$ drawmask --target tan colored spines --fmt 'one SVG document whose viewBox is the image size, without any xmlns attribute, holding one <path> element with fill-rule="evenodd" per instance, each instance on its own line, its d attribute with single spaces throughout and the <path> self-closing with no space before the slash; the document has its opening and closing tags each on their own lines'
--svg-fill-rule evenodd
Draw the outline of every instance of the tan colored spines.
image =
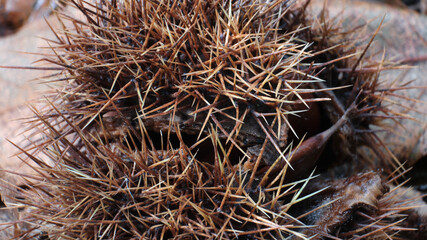
<svg viewBox="0 0 427 240">
<path fill-rule="evenodd" d="M 297 231 L 304 225 L 288 215 L 287 211 L 294 203 L 301 201 L 298 196 L 300 191 L 294 191 L 294 183 L 268 187 L 259 186 L 260 179 L 256 178 L 250 182 L 251 172 L 245 171 L 240 163 L 233 166 L 227 157 L 216 158 L 215 164 L 206 164 L 191 153 L 185 145 L 175 149 L 155 149 L 150 140 L 138 144 L 132 143 L 131 139 L 125 144 L 109 144 L 96 137 L 79 136 L 82 142 L 81 150 L 76 150 L 72 144 L 64 138 L 58 139 L 58 143 L 43 151 L 55 162 L 53 166 L 41 164 L 36 170 L 42 173 L 43 181 L 34 184 L 14 201 L 33 208 L 23 220 L 31 224 L 28 232 L 23 231 L 15 237 L 30 239 L 41 234 L 37 230 L 41 230 L 52 239 L 97 239 L 106 238 L 119 239 L 135 237 L 153 239 L 177 237 L 190 238 L 205 238 L 216 237 L 226 239 L 241 237 L 259 238 L 284 237 L 292 235 L 304 236 Z M 293 201 L 285 203 L 281 198 L 292 197 Z M 211 140 L 215 142 L 219 139 L 212 132 Z M 224 148 L 218 143 L 213 146 L 219 149 Z M 60 149 L 68 149 L 62 153 Z M 31 156 L 34 161 L 40 161 Z"/>
<path fill-rule="evenodd" d="M 66 87 L 51 99 L 50 111 L 36 114 L 46 137 L 36 144 L 35 148 L 46 153 L 55 163 L 49 167 L 29 152 L 28 156 L 39 164 L 46 184 L 37 185 L 26 192 L 34 195 L 26 200 L 16 200 L 36 209 L 28 219 L 37 229 L 41 225 L 51 238 L 70 238 L 97 239 L 104 235 L 114 239 L 124 237 L 149 238 L 174 237 L 205 238 L 212 236 L 233 238 L 239 235 L 254 238 L 283 238 L 291 235 L 305 237 L 297 230 L 307 228 L 298 219 L 300 215 L 290 215 L 289 211 L 297 203 L 318 193 L 301 196 L 302 190 L 313 177 L 309 175 L 312 166 L 305 162 L 297 169 L 291 169 L 285 160 L 293 154 L 287 140 L 292 133 L 292 127 L 287 121 L 287 114 L 297 114 L 308 105 L 333 98 L 322 93 L 341 86 L 322 86 L 318 75 L 324 73 L 329 65 L 338 62 L 347 67 L 345 60 L 352 55 L 336 56 L 329 53 L 340 46 L 327 43 L 327 50 L 311 45 L 310 30 L 302 20 L 303 10 L 282 1 L 264 3 L 223 1 L 211 2 L 123 1 L 103 1 L 95 6 L 80 0 L 74 3 L 86 17 L 87 22 L 71 19 L 75 26 L 75 30 L 66 30 L 54 49 L 58 58 L 51 61 L 64 68 Z M 367 89 L 355 87 L 355 91 L 347 90 L 347 94 L 355 95 L 350 102 L 358 106 L 354 116 L 361 116 L 366 99 L 368 80 L 355 72 L 356 78 L 348 78 L 349 85 L 358 81 Z M 341 134 L 347 128 L 353 128 L 352 119 L 343 115 L 347 108 L 345 104 L 342 110 L 332 110 L 331 125 L 343 118 L 344 127 L 330 127 L 331 132 Z M 289 171 L 301 172 L 307 170 L 308 174 L 299 174 L 300 182 L 288 182 Z M 29 237 L 39 233 L 30 230 L 19 235 Z M 357 57 L 350 70 L 356 69 L 360 61 Z M 238 147 L 241 152 L 236 158 L 231 152 Z M 281 168 L 269 175 L 277 164 L 283 164 Z M 201 154 L 210 150 L 209 161 Z M 42 202 L 30 202 L 42 195 Z M 316 143 L 326 147 L 327 140 Z M 196 139 L 188 142 L 189 135 Z M 312 162 L 310 155 L 303 155 Z M 212 11 L 201 12 L 205 8 Z"/>
<path fill-rule="evenodd" d="M 305 34 L 299 14 L 302 10 L 285 1 L 276 1 L 265 3 L 261 1 L 245 1 L 237 3 L 233 1 L 208 2 L 189 1 L 169 3 L 165 1 L 102 2 L 96 11 L 83 7 L 85 1 L 75 1 L 75 5 L 79 7 L 87 18 L 87 23 L 75 22 L 75 33 L 66 32 L 59 40 L 60 44 L 56 48 L 60 57 L 55 62 L 69 72 L 67 78 L 74 82 L 62 93 L 64 113 L 73 112 L 72 118 L 77 117 L 81 128 L 89 128 L 96 120 L 113 111 L 129 127 L 136 122 L 135 118 L 140 118 L 155 131 L 173 131 L 172 124 L 180 123 L 183 132 L 201 136 L 206 135 L 209 123 L 217 125 L 220 137 L 231 143 L 243 153 L 252 156 L 260 149 L 264 138 L 268 137 L 268 147 L 277 154 L 265 157 L 265 163 L 270 164 L 279 156 L 284 157 L 282 152 L 287 143 L 288 136 L 293 130 L 286 118 L 302 109 L 293 110 L 293 105 L 303 105 L 306 110 L 309 103 L 328 100 L 307 95 L 318 91 L 310 87 L 310 83 L 322 81 L 304 60 L 314 55 L 308 50 L 310 44 L 297 36 Z M 255 122 L 249 129 L 242 125 L 243 122 Z M 249 147 L 249 153 L 244 152 Z"/>
</svg>

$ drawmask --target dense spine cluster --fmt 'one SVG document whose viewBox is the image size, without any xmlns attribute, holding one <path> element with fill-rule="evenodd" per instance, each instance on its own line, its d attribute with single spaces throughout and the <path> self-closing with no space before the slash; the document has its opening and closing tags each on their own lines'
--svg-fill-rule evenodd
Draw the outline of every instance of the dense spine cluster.
<svg viewBox="0 0 427 240">
<path fill-rule="evenodd" d="M 346 191 L 338 187 L 346 181 L 337 179 L 335 193 L 325 191 L 322 181 L 316 182 L 313 172 L 318 159 L 339 156 L 352 162 L 363 158 L 357 152 L 362 144 L 374 150 L 381 161 L 362 170 L 382 168 L 392 177 L 402 171 L 398 162 L 392 162 L 377 149 L 382 143 L 371 129 L 380 113 L 390 118 L 395 115 L 380 104 L 387 94 L 379 90 L 378 74 L 382 65 L 367 66 L 376 69 L 373 73 L 356 69 L 362 64 L 364 53 L 357 55 L 356 50 L 340 33 L 326 27 L 331 23 L 323 19 L 317 26 L 304 15 L 308 2 L 241 0 L 199 1 L 195 0 L 171 1 L 165 0 L 93 1 L 76 0 L 68 2 L 79 10 L 86 21 L 82 21 L 62 15 L 60 19 L 73 23 L 73 29 L 65 29 L 52 44 L 57 57 L 45 59 L 61 69 L 57 80 L 64 82 L 63 89 L 50 96 L 48 110 L 35 112 L 37 117 L 33 124 L 44 137 L 33 142 L 33 148 L 21 150 L 37 164 L 38 174 L 15 200 L 32 208 L 25 220 L 33 224 L 18 234 L 17 238 L 47 237 L 53 239 L 269 239 L 327 237 L 373 236 L 379 232 L 384 236 L 406 229 L 385 227 L 379 231 L 375 229 L 383 219 L 401 219 L 398 211 L 383 217 L 363 219 L 365 226 L 351 225 L 349 213 L 359 206 L 361 214 L 372 214 L 371 210 L 392 203 L 383 199 L 388 191 L 388 184 L 377 171 L 353 176 L 356 191 L 360 184 L 368 184 L 368 199 L 356 193 L 357 198 L 342 204 L 331 197 L 341 193 L 351 199 Z M 332 136 L 343 141 L 345 146 L 326 157 L 322 154 Z M 319 223 L 315 217 L 319 210 L 334 209 L 335 217 Z M 41 151 L 52 163 L 47 163 L 35 155 Z M 346 221 L 348 232 L 336 230 Z M 310 200 L 317 196 L 327 196 L 320 200 Z"/>
</svg>

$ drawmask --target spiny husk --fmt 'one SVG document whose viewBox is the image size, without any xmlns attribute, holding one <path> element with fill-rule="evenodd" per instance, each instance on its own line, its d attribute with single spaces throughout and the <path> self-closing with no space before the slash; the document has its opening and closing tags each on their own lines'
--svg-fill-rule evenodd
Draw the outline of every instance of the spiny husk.
<svg viewBox="0 0 427 240">
<path fill-rule="evenodd" d="M 209 238 L 280 238 L 292 236 L 304 236 L 296 231 L 305 225 L 287 214 L 288 208 L 303 199 L 298 198 L 302 187 L 296 187 L 297 183 L 282 183 L 266 187 L 262 186 L 263 179 L 256 178 L 251 182 L 251 172 L 243 170 L 242 164 L 232 165 L 227 157 L 216 157 L 215 165 L 206 164 L 191 153 L 183 143 L 179 148 L 171 149 L 168 145 L 163 149 L 156 149 L 150 139 L 136 145 L 132 138 L 124 144 L 110 144 L 99 137 L 79 137 L 83 138 L 81 150 L 77 150 L 73 144 L 63 137 L 43 152 L 51 159 L 57 160 L 54 166 L 45 165 L 42 160 L 34 159 L 41 166 L 35 170 L 39 170 L 43 181 L 29 186 L 30 190 L 23 190 L 15 201 L 34 209 L 28 217 L 21 220 L 31 224 L 28 232 L 24 231 L 16 237 L 30 239 L 44 234 L 53 239 L 130 239 Z M 212 128 L 210 139 L 220 153 L 224 150 L 215 134 L 216 129 Z M 293 201 L 285 203 L 282 199 L 292 195 Z M 283 179 L 285 172 L 276 176 Z M 146 133 L 140 133 L 145 137 L 150 138 Z M 308 182 L 311 177 L 302 182 Z"/>
<path fill-rule="evenodd" d="M 307 110 L 310 103 L 327 100 L 313 95 L 317 90 L 310 85 L 321 80 L 315 76 L 320 71 L 319 67 L 314 67 L 308 61 L 317 53 L 307 50 L 311 43 L 306 40 L 308 31 L 303 20 L 303 8 L 298 8 L 287 1 L 276 1 L 265 3 L 261 1 L 249 1 L 237 2 L 231 1 L 183 2 L 149 1 L 103 2 L 92 9 L 89 3 L 79 1 L 74 3 L 88 19 L 86 23 L 74 21 L 75 29 L 58 38 L 59 42 L 55 48 L 58 52 L 58 59 L 52 61 L 65 68 L 68 73 L 67 79 L 70 83 L 60 94 L 62 111 L 75 121 L 79 128 L 100 130 L 94 120 L 103 119 L 113 115 L 119 122 L 106 131 L 123 126 L 135 129 L 136 118 L 140 118 L 148 129 L 158 132 L 175 133 L 171 125 L 179 123 L 182 132 L 200 137 L 207 134 L 210 122 L 218 126 L 220 138 L 233 145 L 248 157 L 253 157 L 260 149 L 264 139 L 268 139 L 267 147 L 271 156 L 265 156 L 265 162 L 272 164 L 278 156 L 284 157 L 282 152 L 287 145 L 288 133 L 291 128 L 287 115 Z"/>
<path fill-rule="evenodd" d="M 316 24 L 309 25 L 304 14 L 306 4 L 294 4 L 290 1 L 259 2 L 255 1 L 236 2 L 232 1 L 201 2 L 127 1 L 122 3 L 100 1 L 96 6 L 84 1 L 71 2 L 88 18 L 86 22 L 70 19 L 75 26 L 74 30 L 65 30 L 64 35 L 55 42 L 58 59 L 46 59 L 63 67 L 68 84 L 53 101 L 62 114 L 73 120 L 80 129 L 101 132 L 116 132 L 119 139 L 127 136 L 119 129 L 128 128 L 138 138 L 138 119 L 142 120 L 149 131 L 162 132 L 169 136 L 176 133 L 172 125 L 177 123 L 183 133 L 194 136 L 199 140 L 208 134 L 209 123 L 218 126 L 219 138 L 230 144 L 248 159 L 255 160 L 263 147 L 262 165 L 272 165 L 279 158 L 288 165 L 290 154 L 286 156 L 285 150 L 291 138 L 298 141 L 308 130 L 307 125 L 317 122 L 307 137 L 313 136 L 329 123 L 323 123 L 318 108 L 326 109 L 332 126 L 342 116 L 352 103 L 357 103 L 357 108 L 338 135 L 344 143 L 343 154 L 356 151 L 356 146 L 364 145 L 374 149 L 381 162 L 373 164 L 372 169 L 386 168 L 390 174 L 400 163 L 386 150 L 377 150 L 382 144 L 375 135 L 372 125 L 381 125 L 377 119 L 404 117 L 390 111 L 381 105 L 387 94 L 376 89 L 388 89 L 378 82 L 378 72 L 384 68 L 384 63 L 365 64 L 365 68 L 356 69 L 362 63 L 363 56 L 357 56 L 356 42 L 343 33 L 323 15 Z M 292 116 L 310 116 L 299 129 L 294 130 Z M 59 114 L 46 112 L 46 119 L 54 120 Z M 358 154 L 364 165 L 370 164 L 370 159 Z M 61 131 L 64 135 L 76 131 L 69 128 Z M 330 90 L 355 85 L 334 93 Z M 324 103 L 320 108 L 318 102 L 331 100 L 332 104 Z M 104 123 L 102 130 L 97 120 Z"/>
<path fill-rule="evenodd" d="M 383 65 L 365 66 L 369 71 L 360 67 L 365 54 L 357 55 L 354 43 L 329 26 L 330 22 L 321 17 L 318 25 L 309 26 L 304 15 L 306 6 L 287 1 L 136 1 L 98 1 L 94 4 L 81 0 L 72 2 L 86 18 L 85 22 L 64 16 L 59 20 L 70 20 L 75 29 L 65 29 L 53 48 L 57 55 L 57 59 L 46 59 L 62 68 L 62 78 L 54 80 L 65 82 L 64 88 L 49 98 L 48 111 L 34 111 L 38 118 L 32 124 L 44 136 L 23 152 L 40 166 L 34 169 L 41 175 L 33 179 L 16 201 L 32 208 L 26 220 L 34 226 L 19 233 L 16 237 L 31 238 L 41 234 L 56 239 L 206 238 L 234 238 L 265 239 L 293 237 L 331 236 L 327 229 L 306 230 L 314 226 L 306 226 L 299 219 L 307 213 L 290 215 L 291 207 L 319 192 L 314 191 L 303 197 L 302 190 L 312 178 L 311 173 L 327 142 L 334 134 L 345 141 L 345 148 L 335 151 L 357 160 L 352 151 L 361 143 L 376 150 L 381 143 L 370 126 L 377 123 L 375 116 L 381 113 L 391 118 L 395 115 L 381 105 L 385 93 L 379 89 L 378 74 Z M 307 123 L 329 119 L 296 147 L 289 142 L 295 131 L 288 115 L 296 115 L 316 108 L 326 110 L 325 116 L 318 113 Z M 370 166 L 395 170 L 390 157 L 379 154 L 383 162 Z M 37 157 L 40 152 L 54 163 L 49 165 Z M 327 99 L 331 102 L 318 105 Z"/>
</svg>

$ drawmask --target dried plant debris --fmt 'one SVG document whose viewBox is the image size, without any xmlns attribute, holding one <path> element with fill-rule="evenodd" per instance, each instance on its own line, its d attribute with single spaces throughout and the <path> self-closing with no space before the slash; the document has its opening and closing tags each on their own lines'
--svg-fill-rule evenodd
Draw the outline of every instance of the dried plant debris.
<svg viewBox="0 0 427 240">
<path fill-rule="evenodd" d="M 422 14 L 427 14 L 427 1 L 425 0 L 366 0 L 364 1 L 377 2 L 384 3 L 394 7 L 396 7 L 404 9 L 410 9 L 418 12 Z"/>
<path fill-rule="evenodd" d="M 383 184 L 381 178 L 378 174 L 371 172 L 372 173 L 361 174 L 345 179 L 336 179 L 328 181 L 314 181 L 308 186 L 315 189 L 307 189 L 310 193 L 326 187 L 328 189 L 311 198 L 310 201 L 314 201 L 320 203 L 317 205 L 311 203 L 309 207 L 316 211 L 307 216 L 307 224 L 317 226 L 315 227 L 329 233 L 336 231 L 336 229 L 349 220 L 354 211 L 358 210 L 363 211 L 372 211 L 375 209 L 378 199 L 383 196 L 387 189 Z M 321 199 L 317 201 L 314 199 Z"/>
<path fill-rule="evenodd" d="M 315 226 L 312 228 L 308 228 L 305 231 L 318 234 L 315 238 L 328 237 L 334 239 L 392 239 L 425 234 L 425 229 L 416 233 L 417 227 L 425 228 L 423 219 L 425 216 L 422 210 L 418 212 L 417 208 L 425 205 L 420 194 L 416 194 L 413 190 L 398 186 L 393 186 L 390 182 L 382 178 L 379 172 L 367 172 L 343 179 L 334 179 L 316 178 L 303 190 L 309 193 L 328 188 L 324 191 L 304 201 L 301 206 L 296 205 L 296 211 L 300 211 L 305 208 L 305 213 L 301 221 L 308 225 Z"/>
<path fill-rule="evenodd" d="M 0 0 L 0 38 L 14 33 L 20 29 L 23 25 L 36 19 L 44 17 L 49 15 L 55 10 L 65 7 L 65 1 L 59 0 Z"/>
<path fill-rule="evenodd" d="M 380 206 L 387 197 L 387 185 L 379 173 L 357 174 L 363 170 L 381 169 L 394 180 L 404 171 L 399 160 L 394 157 L 376 134 L 378 129 L 386 128 L 381 120 L 408 117 L 390 110 L 381 103 L 396 86 L 388 86 L 378 80 L 379 72 L 395 67 L 384 62 L 374 63 L 365 59 L 365 53 L 378 31 L 370 35 L 369 45 L 360 48 L 353 34 L 341 32 L 336 19 L 329 19 L 325 12 L 315 18 L 306 15 L 307 1 L 169 1 L 88 1 L 78 0 L 67 2 L 81 11 L 84 21 L 64 15 L 59 16 L 64 28 L 51 43 L 55 56 L 43 59 L 56 65 L 59 73 L 52 79 L 64 87 L 48 97 L 46 110 L 33 109 L 36 116 L 31 125 L 44 138 L 32 139 L 27 148 L 18 147 L 26 157 L 37 163 L 37 176 L 24 176 L 28 182 L 26 188 L 16 190 L 14 201 L 29 209 L 22 221 L 32 225 L 18 231 L 15 237 L 21 239 L 47 238 L 52 239 L 205 239 L 210 238 L 269 239 L 331 237 L 333 233 L 345 239 L 354 233 L 360 236 L 372 236 L 379 232 L 393 235 L 402 218 L 384 226 L 370 220 L 387 220 L 396 213 L 390 208 Z M 315 168 L 320 162 L 319 172 L 333 171 L 340 166 L 355 166 L 340 174 L 348 180 L 313 181 Z M 373 150 L 380 160 L 374 162 L 363 154 L 362 146 Z M 348 222 L 354 211 L 366 216 L 353 224 Z M 330 214 L 328 223 L 316 218 L 321 212 Z M 65 22 L 71 22 L 74 28 L 66 28 Z M 52 164 L 44 162 L 41 156 L 50 160 Z M 341 140 L 341 146 L 330 144 Z M 398 230 L 411 230 L 409 225 Z M 309 202 L 310 207 L 300 207 Z"/>
</svg>

